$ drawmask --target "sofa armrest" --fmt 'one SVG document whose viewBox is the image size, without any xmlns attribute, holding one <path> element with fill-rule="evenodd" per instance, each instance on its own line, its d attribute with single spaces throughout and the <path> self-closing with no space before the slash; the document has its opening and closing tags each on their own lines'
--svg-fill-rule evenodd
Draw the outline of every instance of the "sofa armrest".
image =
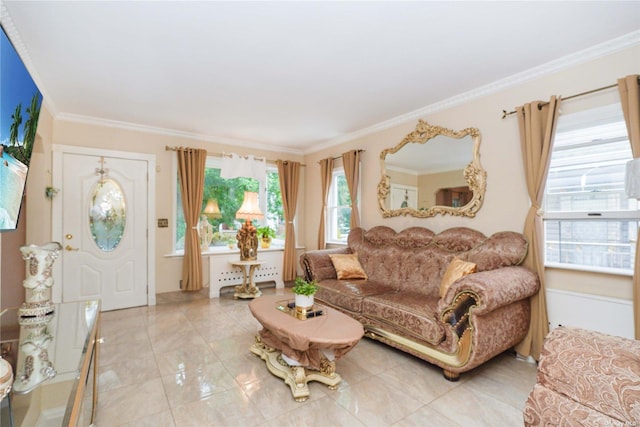
<svg viewBox="0 0 640 427">
<path fill-rule="evenodd" d="M 468 295 L 474 295 L 475 305 L 474 313 L 479 315 L 490 312 L 498 308 L 529 297 L 537 293 L 540 287 L 539 281 L 536 274 L 524 267 L 518 266 L 500 268 L 495 270 L 471 274 L 463 277 L 452 284 L 443 298 L 438 301 L 437 312 L 441 316 L 455 304 L 461 294 Z"/>
<path fill-rule="evenodd" d="M 308 251 L 301 255 L 300 260 L 300 264 L 305 275 L 305 279 L 309 281 L 313 280 L 320 281 L 328 279 L 336 279 L 337 275 L 329 254 L 348 254 L 352 252 L 348 247 L 344 248 L 317 250 Z"/>
</svg>

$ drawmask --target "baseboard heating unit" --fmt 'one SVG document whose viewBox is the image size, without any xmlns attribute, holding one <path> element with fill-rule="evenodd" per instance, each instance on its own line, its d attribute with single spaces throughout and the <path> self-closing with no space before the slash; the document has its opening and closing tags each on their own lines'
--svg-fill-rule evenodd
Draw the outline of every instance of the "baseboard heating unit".
<svg viewBox="0 0 640 427">
<path fill-rule="evenodd" d="M 560 326 L 573 326 L 632 339 L 634 338 L 633 314 L 632 301 L 621 299 L 554 289 L 546 289 L 547 307 L 550 329 Z"/>
</svg>

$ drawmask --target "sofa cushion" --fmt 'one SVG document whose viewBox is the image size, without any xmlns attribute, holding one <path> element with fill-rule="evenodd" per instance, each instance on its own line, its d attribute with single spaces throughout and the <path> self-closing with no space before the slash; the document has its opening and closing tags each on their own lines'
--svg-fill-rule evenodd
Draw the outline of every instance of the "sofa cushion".
<svg viewBox="0 0 640 427">
<path fill-rule="evenodd" d="M 486 238 L 486 236 L 480 232 L 466 227 L 455 227 L 446 230 L 436 235 L 433 239 L 433 243 L 437 246 L 452 252 L 463 252 L 469 250 L 483 242 Z"/>
<path fill-rule="evenodd" d="M 423 227 L 411 227 L 398 232 L 393 239 L 393 243 L 400 247 L 416 249 L 427 247 L 432 241 L 435 233 L 430 230 Z"/>
<path fill-rule="evenodd" d="M 307 279 L 320 282 L 326 279 L 336 279 L 337 275 L 334 267 L 328 254 L 344 254 L 351 253 L 350 248 L 335 248 L 337 249 L 314 250 L 306 252 L 300 259 L 301 266 Z M 310 277 L 311 272 L 313 272 L 313 278 Z"/>
<path fill-rule="evenodd" d="M 468 252 L 466 259 L 477 264 L 477 271 L 488 271 L 503 267 L 519 265 L 523 262 L 527 254 L 528 248 L 528 243 L 522 234 L 514 232 L 497 232 Z"/>
<path fill-rule="evenodd" d="M 535 384 L 525 404 L 523 412 L 524 423 L 525 427 L 556 426 L 576 427 L 593 426 L 617 426 L 624 427 L 623 423 L 602 413 L 581 404 L 563 395 L 544 387 L 539 384 Z"/>
<path fill-rule="evenodd" d="M 443 276 L 440 286 L 439 294 L 440 298 L 444 297 L 451 284 L 463 277 L 476 271 L 476 264 L 468 261 L 464 261 L 456 257 L 455 256 L 449 264 Z"/>
<path fill-rule="evenodd" d="M 362 313 L 362 303 L 365 297 L 387 293 L 393 293 L 398 291 L 388 285 L 368 280 L 344 280 L 328 279 L 318 283 L 319 287 L 315 295 L 315 299 L 346 310 L 355 313 Z"/>
<path fill-rule="evenodd" d="M 421 293 L 403 291 L 398 293 L 377 295 L 366 298 L 362 304 L 362 315 L 388 325 L 390 331 L 436 345 L 444 339 L 445 332 L 443 323 L 438 320 L 434 310 L 437 298 L 429 297 Z"/>
<path fill-rule="evenodd" d="M 359 262 L 357 252 L 352 254 L 330 254 L 329 256 L 336 271 L 337 277 L 339 279 L 367 279 L 367 276 Z"/>
<path fill-rule="evenodd" d="M 371 244 L 379 246 L 391 244 L 395 240 L 396 232 L 392 229 L 388 227 L 384 226 L 376 226 L 366 231 L 362 230 L 364 239 Z M 351 238 L 351 233 L 349 235 Z"/>
<path fill-rule="evenodd" d="M 538 369 L 538 384 L 565 396 L 582 405 L 593 409 L 615 419 L 627 422 L 637 422 L 640 418 L 640 345 L 638 341 L 576 328 L 560 327 L 555 329 L 547 336 L 544 344 Z"/>
</svg>

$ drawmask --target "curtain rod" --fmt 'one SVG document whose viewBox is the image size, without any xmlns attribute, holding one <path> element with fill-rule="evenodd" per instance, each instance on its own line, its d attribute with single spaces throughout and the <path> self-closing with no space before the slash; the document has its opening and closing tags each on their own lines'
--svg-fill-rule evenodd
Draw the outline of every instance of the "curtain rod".
<svg viewBox="0 0 640 427">
<path fill-rule="evenodd" d="M 335 160 L 342 159 L 342 156 L 336 156 L 338 157 L 333 157 L 332 160 Z M 365 152 L 365 150 L 363 149 L 359 149 L 355 151 L 361 152 Z"/>
<path fill-rule="evenodd" d="M 168 151 L 177 151 L 183 149 L 192 149 L 187 147 L 171 146 L 165 146 L 165 150 Z M 220 157 L 227 156 L 230 154 L 222 153 L 214 153 L 207 151 L 207 156 L 216 156 Z M 275 160 L 269 159 L 265 157 L 254 157 L 254 159 L 259 160 L 263 160 L 263 159 L 267 162 L 274 163 L 277 161 Z M 302 167 L 306 167 L 306 165 L 301 163 L 300 166 Z M 288 162 L 288 160 L 283 160 L 284 164 Z"/>
<path fill-rule="evenodd" d="M 582 96 L 617 87 L 617 84 L 618 83 L 606 86 L 591 90 L 565 97 L 560 97 L 560 100 L 568 100 Z M 508 112 L 505 109 L 501 112 L 503 113 L 502 118 L 503 119 L 510 115 L 517 113 L 517 110 L 515 110 Z M 538 103 L 538 108 L 548 104 L 548 102 Z"/>
</svg>

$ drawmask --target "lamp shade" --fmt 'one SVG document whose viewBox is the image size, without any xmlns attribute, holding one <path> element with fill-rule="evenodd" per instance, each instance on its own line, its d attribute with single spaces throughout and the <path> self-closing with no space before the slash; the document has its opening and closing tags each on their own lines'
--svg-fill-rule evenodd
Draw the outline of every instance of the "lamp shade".
<svg viewBox="0 0 640 427">
<path fill-rule="evenodd" d="M 640 199 L 640 158 L 631 160 L 626 163 L 625 176 L 625 192 L 628 198 Z"/>
<path fill-rule="evenodd" d="M 241 219 L 249 220 L 250 221 L 256 219 L 262 219 L 264 216 L 259 207 L 258 198 L 258 193 L 245 191 L 244 195 L 244 199 L 242 204 L 240 208 L 236 213 L 236 218 Z"/>
<path fill-rule="evenodd" d="M 218 203 L 216 199 L 208 199 L 207 203 L 203 212 L 208 218 L 221 218 L 222 216 L 221 212 L 219 208 Z"/>
</svg>

